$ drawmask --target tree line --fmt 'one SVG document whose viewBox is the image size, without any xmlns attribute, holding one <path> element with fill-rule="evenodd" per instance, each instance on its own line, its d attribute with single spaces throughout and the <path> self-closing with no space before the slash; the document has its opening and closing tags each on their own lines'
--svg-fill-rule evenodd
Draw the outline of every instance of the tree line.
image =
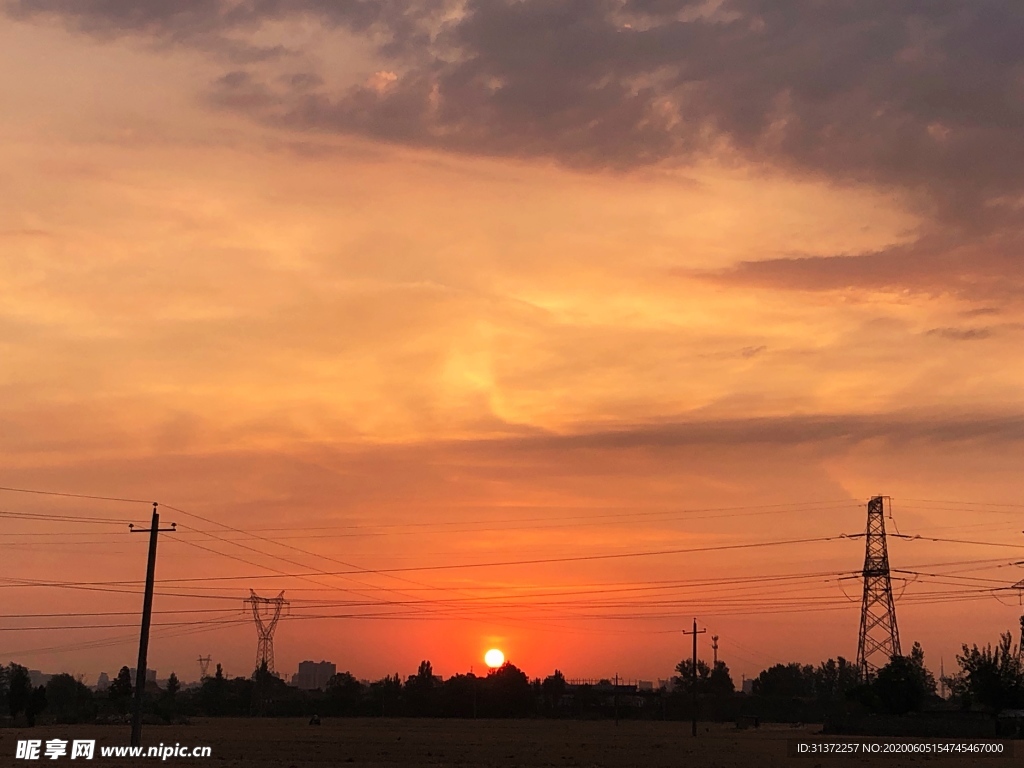
<svg viewBox="0 0 1024 768">
<path fill-rule="evenodd" d="M 867 681 L 862 680 L 857 667 L 841 657 L 837 660 L 830 659 L 818 665 L 778 664 L 761 672 L 753 682 L 753 694 L 775 698 L 856 702 L 867 710 L 884 714 L 899 715 L 921 710 L 938 701 L 938 681 L 925 665 L 923 648 L 915 642 L 909 654 L 895 656 Z M 994 646 L 962 645 L 962 653 L 956 655 L 957 671 L 940 679 L 949 691 L 949 701 L 960 709 L 996 713 L 1003 710 L 1024 708 L 1024 659 L 1010 632 L 1005 632 Z"/>
<path fill-rule="evenodd" d="M 156 722 L 173 722 L 196 716 L 349 716 L 493 718 L 524 717 L 579 717 L 690 718 L 695 705 L 702 720 L 731 720 L 748 714 L 766 720 L 817 722 L 837 707 L 897 716 L 938 704 L 936 679 L 925 665 L 923 648 L 916 642 L 908 655 L 895 656 L 866 682 L 855 665 L 841 657 L 815 665 L 777 664 L 765 669 L 752 681 L 752 696 L 738 693 L 727 665 L 722 660 L 710 665 L 685 659 L 676 666 L 672 690 L 637 691 L 615 686 L 607 679 L 595 685 L 570 685 L 558 669 L 543 679 L 532 679 L 510 662 L 486 675 L 460 674 L 444 679 L 435 675 L 430 661 L 422 661 L 416 673 L 402 679 L 397 673 L 365 684 L 346 671 L 333 675 L 322 690 L 306 691 L 291 686 L 262 667 L 247 677 L 227 677 L 220 665 L 196 687 L 184 689 L 173 672 L 162 689 L 149 685 L 144 692 L 145 717 Z M 106 691 L 95 692 L 70 674 L 56 674 L 43 686 L 32 687 L 28 671 L 16 663 L 0 667 L 0 712 L 6 712 L 12 722 L 33 726 L 37 720 L 60 723 L 125 720 L 129 714 L 134 692 L 130 669 L 124 666 Z M 994 644 L 965 646 L 956 658 L 958 670 L 942 679 L 955 707 L 996 713 L 1003 709 L 1024 708 L 1024 669 L 1019 648 L 1008 631 Z"/>
</svg>

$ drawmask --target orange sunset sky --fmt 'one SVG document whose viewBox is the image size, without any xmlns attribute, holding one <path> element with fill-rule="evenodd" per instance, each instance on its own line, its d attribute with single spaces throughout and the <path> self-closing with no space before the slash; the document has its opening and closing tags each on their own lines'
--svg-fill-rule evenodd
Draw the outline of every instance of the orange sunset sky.
<svg viewBox="0 0 1024 768">
<path fill-rule="evenodd" d="M 328 659 L 361 678 L 412 674 L 424 658 L 443 676 L 483 667 L 483 651 L 495 646 L 531 676 L 667 678 L 690 645 L 680 633 L 696 617 L 738 681 L 774 663 L 856 657 L 863 539 L 867 498 L 891 495 L 890 531 L 921 538 L 889 541 L 903 649 L 920 640 L 930 667 L 951 669 L 962 642 L 988 643 L 1017 624 L 1023 567 L 1024 315 L 1024 12 L 1017 3 L 602 0 L 216 0 L 155 4 L 99 0 L 0 0 L 0 486 L 141 500 L 129 503 L 0 491 L 0 661 L 87 676 L 135 664 L 147 542 L 126 525 L 147 523 L 152 499 L 180 530 L 161 537 L 150 667 L 195 680 L 200 654 L 240 676 L 252 672 L 257 635 L 243 603 L 250 590 L 291 601 L 275 635 L 276 667 L 287 678 L 302 659 Z"/>
</svg>

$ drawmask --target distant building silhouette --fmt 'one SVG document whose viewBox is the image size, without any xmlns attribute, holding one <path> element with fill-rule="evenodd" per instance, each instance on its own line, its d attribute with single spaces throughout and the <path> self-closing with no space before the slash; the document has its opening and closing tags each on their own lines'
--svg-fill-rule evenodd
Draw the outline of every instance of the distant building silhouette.
<svg viewBox="0 0 1024 768">
<path fill-rule="evenodd" d="M 336 664 L 326 661 L 315 662 L 308 660 L 300 662 L 297 673 L 292 676 L 292 685 L 301 689 L 308 690 L 325 689 L 328 680 L 336 674 Z"/>
<path fill-rule="evenodd" d="M 28 672 L 31 684 L 33 688 L 46 685 L 53 676 L 52 674 L 42 672 L 38 670 L 29 669 Z"/>
<path fill-rule="evenodd" d="M 146 675 L 147 683 L 151 682 L 155 683 L 157 678 L 157 670 L 147 668 Z M 132 677 L 133 682 L 136 678 L 137 672 L 136 668 L 130 668 L 131 677 Z"/>
<path fill-rule="evenodd" d="M 159 688 L 157 681 L 157 670 L 146 668 L 146 683 L 145 690 L 155 690 Z M 137 678 L 137 673 L 136 668 L 130 668 L 131 679 L 133 684 Z"/>
<path fill-rule="evenodd" d="M 107 672 L 101 672 L 96 682 L 95 690 L 101 692 L 106 691 L 109 687 L 111 682 Z"/>
</svg>

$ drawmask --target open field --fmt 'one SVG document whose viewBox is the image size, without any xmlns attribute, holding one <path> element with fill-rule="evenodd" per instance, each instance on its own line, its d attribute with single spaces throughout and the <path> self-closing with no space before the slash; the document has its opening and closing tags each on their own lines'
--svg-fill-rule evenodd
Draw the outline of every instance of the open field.
<svg viewBox="0 0 1024 768">
<path fill-rule="evenodd" d="M 701 724 L 699 738 L 692 739 L 688 722 L 623 722 L 617 727 L 610 721 L 370 719 L 328 719 L 318 728 L 296 719 L 206 719 L 182 726 L 146 726 L 143 744 L 211 745 L 212 759 L 168 759 L 165 764 L 182 766 L 201 765 L 228 768 L 301 768 L 334 765 L 375 766 L 479 766 L 496 767 L 531 766 L 623 768 L 629 766 L 730 768 L 792 765 L 809 767 L 862 764 L 863 758 L 788 758 L 787 739 L 816 735 L 819 726 L 794 727 L 773 725 L 742 731 L 720 724 Z M 0 730 L 0 765 L 66 765 L 115 766 L 160 764 L 160 759 L 100 759 L 99 745 L 127 745 L 130 734 L 126 726 L 75 725 Z M 17 739 L 97 739 L 97 756 L 93 761 L 47 760 L 32 762 L 14 760 Z M 1013 759 L 943 758 L 906 756 L 870 759 L 871 764 L 890 766 L 991 766 L 1020 764 L 1020 756 Z"/>
</svg>

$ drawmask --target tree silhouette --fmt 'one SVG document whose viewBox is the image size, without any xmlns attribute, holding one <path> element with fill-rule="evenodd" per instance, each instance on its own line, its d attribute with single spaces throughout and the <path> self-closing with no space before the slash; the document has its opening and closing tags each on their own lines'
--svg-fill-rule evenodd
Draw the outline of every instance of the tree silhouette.
<svg viewBox="0 0 1024 768">
<path fill-rule="evenodd" d="M 69 674 L 63 673 L 52 676 L 45 686 L 47 704 L 50 716 L 56 723 L 73 723 L 91 720 L 95 715 L 95 706 L 91 690 L 81 682 Z"/>
<path fill-rule="evenodd" d="M 534 694 L 527 675 L 513 664 L 507 662 L 500 667 L 490 672 L 483 682 L 483 690 L 485 702 L 485 710 L 490 716 L 507 717 L 522 717 L 530 714 L 534 709 Z"/>
<path fill-rule="evenodd" d="M 430 715 L 434 707 L 434 698 L 435 680 L 431 663 L 427 660 L 423 660 L 420 664 L 416 675 L 410 676 L 405 685 L 406 698 L 412 714 L 421 715 Z"/>
<path fill-rule="evenodd" d="M 381 707 L 381 714 L 384 716 L 395 714 L 394 710 L 402 691 L 402 685 L 401 680 L 397 672 L 392 676 L 387 676 L 371 684 L 370 688 L 375 700 L 379 699 Z"/>
<path fill-rule="evenodd" d="M 349 672 L 343 672 L 333 675 L 327 682 L 325 688 L 325 700 L 332 714 L 354 714 L 357 710 L 362 698 L 362 686 L 356 678 Z"/>
<path fill-rule="evenodd" d="M 477 708 L 480 689 L 480 679 L 472 673 L 466 674 L 457 674 L 451 677 L 440 686 L 438 707 L 435 713 L 446 717 L 474 717 Z"/>
<path fill-rule="evenodd" d="M 181 684 L 176 674 L 172 671 L 168 678 L 166 687 L 162 693 L 157 704 L 157 710 L 167 721 L 172 721 L 178 716 L 180 708 L 179 695 Z"/>
<path fill-rule="evenodd" d="M 420 663 L 416 676 L 410 678 L 407 684 L 419 687 L 426 690 L 433 689 L 435 681 L 431 661 L 425 660 Z"/>
<path fill-rule="evenodd" d="M 709 667 L 705 661 L 697 659 L 697 693 L 702 695 L 723 696 L 728 696 L 735 692 L 735 686 L 728 668 L 724 661 L 718 660 L 713 668 Z M 677 695 L 691 695 L 693 691 L 693 659 L 684 659 L 674 668 L 678 675 L 674 677 L 673 681 Z"/>
<path fill-rule="evenodd" d="M 786 665 L 777 664 L 761 672 L 753 682 L 753 692 L 762 696 L 795 698 L 810 697 L 815 694 L 814 677 L 814 668 L 809 665 L 801 665 L 795 662 Z"/>
<path fill-rule="evenodd" d="M 254 714 L 263 715 L 267 714 L 272 703 L 282 693 L 282 689 L 287 688 L 286 684 L 270 671 L 267 659 L 263 659 L 260 665 L 254 672 L 252 676 L 252 701 L 251 706 Z"/>
<path fill-rule="evenodd" d="M 12 663 L 10 669 L 8 688 L 8 709 L 13 720 L 23 711 L 27 713 L 33 691 L 28 671 L 25 667 Z"/>
<path fill-rule="evenodd" d="M 117 676 L 111 683 L 108 689 L 108 695 L 110 699 L 119 701 L 131 698 L 134 689 L 130 670 L 127 666 L 123 666 L 120 670 Z"/>
<path fill-rule="evenodd" d="M 180 689 L 180 682 L 176 674 L 172 671 L 169 676 L 165 692 L 166 698 L 173 700 L 176 696 Z"/>
<path fill-rule="evenodd" d="M 9 702 L 10 678 L 11 671 L 10 667 L 0 665 L 0 711 L 7 711 Z"/>
<path fill-rule="evenodd" d="M 1013 645 L 1011 633 L 1007 632 L 1000 636 L 1000 641 L 995 648 L 990 644 L 985 647 L 963 645 L 963 653 L 956 656 L 960 672 L 945 679 L 955 697 L 960 697 L 965 705 L 969 705 L 972 700 L 994 711 L 1024 705 L 1024 675 L 1017 646 Z"/>
<path fill-rule="evenodd" d="M 836 659 L 831 658 L 819 664 L 813 674 L 814 692 L 819 699 L 836 701 L 841 699 L 860 684 L 858 667 L 841 656 Z"/>
<path fill-rule="evenodd" d="M 225 713 L 227 683 L 222 666 L 219 662 L 216 667 L 215 675 L 204 678 L 199 692 L 199 700 L 201 709 L 209 716 L 219 716 Z"/>
<path fill-rule="evenodd" d="M 544 679 L 541 687 L 546 707 L 550 710 L 556 709 L 567 688 L 567 683 L 563 674 L 556 668 L 553 674 Z"/>
<path fill-rule="evenodd" d="M 694 686 L 693 671 L 693 659 L 684 659 L 676 665 L 675 671 L 679 674 L 673 680 L 677 692 L 691 694 Z M 703 660 L 697 659 L 697 679 L 696 684 L 698 692 L 703 692 L 707 690 L 707 684 L 712 670 Z"/>
<path fill-rule="evenodd" d="M 919 643 L 914 643 L 910 656 L 893 656 L 889 663 L 879 670 L 871 685 L 872 690 L 882 710 L 891 714 L 900 715 L 912 711 L 920 710 L 929 696 L 934 695 L 936 686 L 934 677 L 924 665 L 924 653 Z"/>
<path fill-rule="evenodd" d="M 44 686 L 40 686 L 31 691 L 27 704 L 25 708 L 26 720 L 29 727 L 35 727 L 36 716 L 46 708 L 47 702 L 46 690 Z"/>
<path fill-rule="evenodd" d="M 714 665 L 707 679 L 707 686 L 706 690 L 709 695 L 724 696 L 731 696 L 735 691 L 735 686 L 727 665 L 722 660 L 718 660 Z"/>
</svg>

